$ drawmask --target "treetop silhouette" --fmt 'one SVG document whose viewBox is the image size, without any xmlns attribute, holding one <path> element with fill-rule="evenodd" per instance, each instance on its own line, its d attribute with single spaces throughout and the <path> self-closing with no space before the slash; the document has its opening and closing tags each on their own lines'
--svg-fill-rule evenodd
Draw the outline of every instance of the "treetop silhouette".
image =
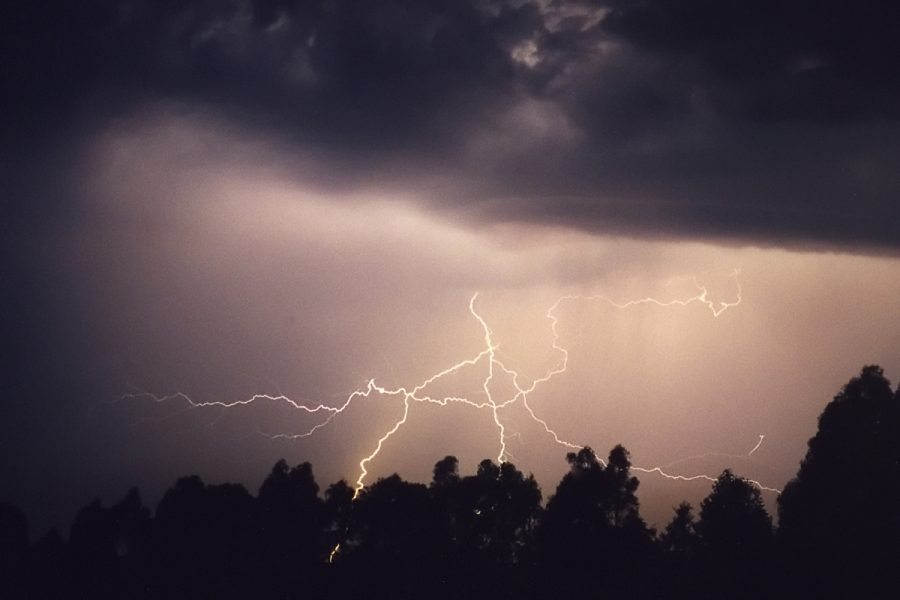
<svg viewBox="0 0 900 600">
<path fill-rule="evenodd" d="M 689 503 L 681 503 L 660 536 L 643 521 L 628 450 L 613 446 L 604 464 L 589 447 L 565 455 L 568 469 L 544 507 L 538 482 L 509 463 L 480 462 L 472 474 L 460 475 L 458 459 L 450 455 L 435 463 L 430 485 L 411 483 L 394 474 L 363 488 L 357 496 L 344 480 L 320 490 L 309 463 L 276 462 L 255 496 L 237 484 L 208 485 L 195 475 L 178 479 L 151 513 L 135 488 L 107 509 L 97 500 L 79 511 L 66 541 L 54 530 L 29 547 L 25 515 L 10 505 L 0 504 L 0 588 L 3 598 L 282 598 L 286 597 L 343 598 L 376 597 L 407 598 L 537 598 L 591 595 L 636 598 L 740 598 L 892 596 L 897 583 L 892 577 L 900 545 L 900 391 L 893 392 L 880 367 L 867 366 L 825 408 L 800 469 L 780 499 L 777 536 L 757 486 L 727 469 L 716 479 L 696 518 Z"/>
</svg>

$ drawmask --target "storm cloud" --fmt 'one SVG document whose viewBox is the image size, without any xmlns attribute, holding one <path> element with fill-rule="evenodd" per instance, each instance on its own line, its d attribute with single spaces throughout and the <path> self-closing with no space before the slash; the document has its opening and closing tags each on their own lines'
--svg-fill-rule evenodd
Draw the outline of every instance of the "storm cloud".
<svg viewBox="0 0 900 600">
<path fill-rule="evenodd" d="M 895 252 L 900 178 L 898 40 L 892 29 L 900 11 L 895 3 L 664 1 L 533 2 L 445 1 L 302 2 L 237 0 L 224 2 L 25 2 L 5 9 L 2 58 L 7 188 L 34 189 L 24 173 L 38 179 L 47 155 L 78 153 L 76 140 L 108 122 L 161 103 L 222 118 L 315 158 L 321 166 L 312 176 L 325 186 L 362 187 L 372 180 L 391 181 L 441 210 L 481 219 L 567 225 L 595 231 L 664 238 L 697 237 L 723 242 Z M 28 210 L 13 194 L 4 200 L 8 211 Z"/>
</svg>

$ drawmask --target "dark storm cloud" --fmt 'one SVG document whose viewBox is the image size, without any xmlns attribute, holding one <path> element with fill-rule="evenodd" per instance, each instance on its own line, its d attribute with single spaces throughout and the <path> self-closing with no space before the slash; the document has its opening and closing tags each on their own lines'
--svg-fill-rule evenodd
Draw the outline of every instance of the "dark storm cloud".
<svg viewBox="0 0 900 600">
<path fill-rule="evenodd" d="M 294 128 L 297 138 L 329 143 L 368 141 L 380 147 L 438 132 L 437 117 L 441 110 L 463 98 L 479 111 L 490 98 L 505 97 L 514 75 L 503 42 L 528 32 L 528 9 L 507 9 L 492 17 L 463 2 L 265 2 L 151 2 L 28 3 L 12 15 L 4 58 L 8 97 L 20 116 L 38 116 L 37 121 L 99 98 L 101 111 L 113 111 L 159 96 L 193 99 L 231 109 L 244 116 Z M 531 26 L 540 23 L 531 8 Z"/>
<path fill-rule="evenodd" d="M 221 113 L 241 125 L 314 151 L 330 168 L 324 177 L 342 185 L 387 179 L 412 180 L 434 174 L 459 184 L 437 199 L 442 207 L 492 219 L 547 222 L 640 235 L 691 236 L 775 244 L 896 248 L 900 162 L 900 76 L 896 67 L 900 44 L 892 29 L 900 12 L 895 3 L 684 1 L 527 2 L 382 0 L 372 2 L 250 0 L 225 2 L 24 2 L 6 9 L 1 51 L 8 179 L 18 183 L 47 152 L 47 140 L 75 139 L 99 120 L 125 116 L 147 103 L 172 100 Z M 45 194 L 27 205 L 50 202 Z"/>
<path fill-rule="evenodd" d="M 900 17 L 900 6 L 890 2 L 794 2 L 766 1 L 749 3 L 732 1 L 688 0 L 681 2 L 611 2 L 614 8 L 605 24 L 607 28 L 651 52 L 668 54 L 673 62 L 686 59 L 695 61 L 702 70 L 701 75 L 717 81 L 720 104 L 753 119 L 804 119 L 830 121 L 857 117 L 898 116 L 900 106 L 896 101 L 900 86 L 896 71 L 896 61 L 900 48 L 893 26 Z"/>
</svg>

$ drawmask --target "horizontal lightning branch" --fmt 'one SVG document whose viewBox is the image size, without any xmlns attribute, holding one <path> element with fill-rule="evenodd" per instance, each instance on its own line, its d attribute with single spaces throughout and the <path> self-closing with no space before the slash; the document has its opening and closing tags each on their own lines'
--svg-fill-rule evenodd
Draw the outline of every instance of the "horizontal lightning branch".
<svg viewBox="0 0 900 600">
<path fill-rule="evenodd" d="M 374 379 L 369 380 L 364 389 L 353 391 L 340 406 L 310 405 L 295 401 L 284 395 L 257 394 L 245 399 L 231 402 L 197 402 L 182 392 L 159 396 L 146 392 L 127 394 L 122 398 L 149 398 L 159 403 L 175 400 L 185 401 L 190 408 L 218 407 L 228 409 L 264 401 L 283 404 L 311 415 L 324 415 L 323 419 L 299 433 L 262 434 L 272 439 L 296 439 L 308 437 L 329 424 L 356 401 L 376 396 L 397 398 L 402 404 L 401 416 L 378 439 L 373 450 L 359 461 L 359 473 L 355 483 L 355 498 L 364 487 L 369 466 L 389 441 L 406 423 L 413 403 L 426 403 L 442 406 L 461 404 L 488 411 L 497 430 L 498 462 L 506 462 L 510 456 L 506 443 L 508 438 L 517 434 L 508 434 L 502 415 L 503 410 L 519 403 L 530 417 L 559 445 L 575 451 L 584 447 L 562 438 L 545 419 L 539 416 L 529 402 L 529 398 L 538 388 L 567 371 L 570 352 L 560 343 L 558 311 L 563 304 L 576 301 L 603 302 L 614 308 L 623 310 L 642 305 L 663 307 L 685 307 L 695 304 L 706 307 L 715 318 L 741 303 L 743 297 L 737 268 L 732 274 L 737 288 L 735 300 L 730 302 L 714 302 L 708 298 L 708 289 L 693 278 L 697 293 L 689 298 L 664 301 L 649 297 L 619 303 L 603 295 L 580 296 L 570 295 L 560 297 L 546 312 L 552 335 L 552 348 L 561 358 L 542 376 L 525 385 L 519 372 L 505 364 L 498 356 L 492 330 L 476 309 L 477 293 L 469 300 L 469 312 L 481 327 L 484 347 L 479 353 L 434 374 L 412 388 L 401 387 L 390 389 L 377 384 Z M 480 388 L 484 399 L 475 400 L 462 396 L 431 396 L 425 390 L 440 380 L 468 368 L 479 368 L 485 372 Z M 715 478 L 706 474 L 686 476 L 669 473 L 663 469 L 688 459 L 682 459 L 666 465 L 649 467 L 633 466 L 633 471 L 657 475 L 669 480 L 686 482 L 702 480 L 714 482 Z M 492 384 L 501 377 L 510 382 L 514 389 L 512 395 L 504 399 L 495 397 Z M 758 489 L 779 493 L 779 489 L 750 480 Z M 764 436 L 760 434 L 758 443 L 743 457 L 750 457 L 762 444 Z M 710 453 L 702 456 L 739 456 Z"/>
</svg>

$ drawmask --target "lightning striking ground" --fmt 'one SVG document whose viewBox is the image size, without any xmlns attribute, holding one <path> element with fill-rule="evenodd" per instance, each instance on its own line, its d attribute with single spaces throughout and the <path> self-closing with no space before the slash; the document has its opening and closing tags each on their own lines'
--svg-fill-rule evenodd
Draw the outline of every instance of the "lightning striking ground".
<svg viewBox="0 0 900 600">
<path fill-rule="evenodd" d="M 660 307 L 685 307 L 696 304 L 706 307 L 715 318 L 742 302 L 742 290 L 739 278 L 740 271 L 736 269 L 732 274 L 736 287 L 735 299 L 729 302 L 709 300 L 707 288 L 696 279 L 691 279 L 698 293 L 688 298 L 663 301 L 650 296 L 621 303 L 602 295 L 568 295 L 560 297 L 546 312 L 552 335 L 552 348 L 559 356 L 557 363 L 542 376 L 525 385 L 521 374 L 498 357 L 492 329 L 476 308 L 479 293 L 473 294 L 468 305 L 469 312 L 479 325 L 483 335 L 483 349 L 475 355 L 438 372 L 413 387 L 385 388 L 370 378 L 364 389 L 354 391 L 338 406 L 330 406 L 322 403 L 311 405 L 296 401 L 284 395 L 257 394 L 245 399 L 229 402 L 197 402 L 182 392 L 159 396 L 146 392 L 126 394 L 124 398 L 150 398 L 159 403 L 181 399 L 191 408 L 217 407 L 227 409 L 262 402 L 285 404 L 309 415 L 325 415 L 321 420 L 297 433 L 262 434 L 272 439 L 297 439 L 309 437 L 328 425 L 355 402 L 375 396 L 397 398 L 402 402 L 402 414 L 378 439 L 372 451 L 359 461 L 354 498 L 364 489 L 368 468 L 389 441 L 407 422 L 412 403 L 427 403 L 442 406 L 458 403 L 489 412 L 497 431 L 497 461 L 503 463 L 511 457 L 506 444 L 508 438 L 517 434 L 509 434 L 501 412 L 518 403 L 555 443 L 568 449 L 577 450 L 584 447 L 565 439 L 530 406 L 529 399 L 540 387 L 568 370 L 569 352 L 560 342 L 558 311 L 563 304 L 575 302 L 603 302 L 612 307 L 623 310 L 642 305 L 652 305 Z M 484 400 L 476 400 L 463 396 L 432 396 L 426 390 L 438 381 L 468 368 L 480 368 L 485 371 L 480 387 Z M 648 467 L 632 466 L 633 471 L 656 475 L 672 481 L 715 481 L 714 477 L 704 474 L 686 476 L 667 472 L 666 468 L 688 458 L 665 465 Z M 492 384 L 498 377 L 505 377 L 513 387 L 513 393 L 505 398 L 496 398 Z M 751 480 L 759 489 L 777 493 L 782 490 Z M 760 435 L 757 444 L 743 457 L 750 457 L 762 445 L 765 435 Z"/>
</svg>

